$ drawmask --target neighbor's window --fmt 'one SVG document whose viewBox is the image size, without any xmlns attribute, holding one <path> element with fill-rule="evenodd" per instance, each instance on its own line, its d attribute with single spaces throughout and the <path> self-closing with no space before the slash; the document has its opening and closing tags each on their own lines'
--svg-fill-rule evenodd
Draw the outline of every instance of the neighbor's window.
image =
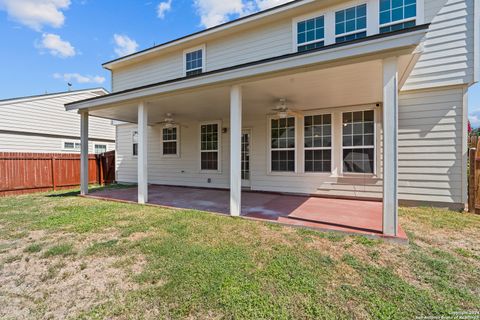
<svg viewBox="0 0 480 320">
<path fill-rule="evenodd" d="M 295 117 L 287 117 L 289 118 L 271 119 L 271 172 L 295 172 Z"/>
<path fill-rule="evenodd" d="M 367 110 L 369 111 L 349 112 L 343 113 L 343 173 L 374 173 L 375 157 L 374 129 L 375 123 L 373 110 Z"/>
<path fill-rule="evenodd" d="M 325 25 L 324 16 L 320 16 L 308 20 L 297 22 L 297 39 L 298 51 L 301 52 L 325 46 L 324 45 L 325 29 Z"/>
<path fill-rule="evenodd" d="M 201 125 L 201 170 L 218 170 L 219 154 L 219 126 L 216 122 L 211 124 L 207 124 Z"/>
<path fill-rule="evenodd" d="M 163 155 L 177 155 L 177 131 L 178 131 L 177 127 L 173 127 L 171 128 L 163 128 L 162 131 L 162 135 L 163 141 L 162 143 Z"/>
<path fill-rule="evenodd" d="M 331 172 L 332 144 L 332 116 L 328 113 L 323 115 L 305 116 L 304 121 L 304 142 L 305 164 L 305 172 Z"/>
<path fill-rule="evenodd" d="M 338 43 L 357 39 L 362 38 L 367 36 L 367 5 L 365 4 L 342 10 L 336 12 L 335 17 L 335 24 L 336 42 Z"/>
<path fill-rule="evenodd" d="M 203 49 L 199 49 L 199 50 L 192 51 L 185 54 L 185 58 L 186 76 L 189 76 L 201 74 L 203 71 L 203 65 L 204 61 L 203 56 Z"/>
<path fill-rule="evenodd" d="M 133 156 L 138 156 L 138 131 L 133 131 L 132 136 L 132 152 Z"/>
<path fill-rule="evenodd" d="M 412 27 L 416 25 L 416 0 L 380 0 L 380 11 L 379 15 L 380 29 L 380 33 L 390 32 L 407 28 Z"/>
<path fill-rule="evenodd" d="M 77 142 L 64 142 L 64 148 L 65 150 L 78 151 L 81 149 L 81 143 Z"/>
<path fill-rule="evenodd" d="M 95 144 L 94 146 L 95 154 L 102 154 L 107 152 L 107 146 L 102 144 Z"/>
</svg>

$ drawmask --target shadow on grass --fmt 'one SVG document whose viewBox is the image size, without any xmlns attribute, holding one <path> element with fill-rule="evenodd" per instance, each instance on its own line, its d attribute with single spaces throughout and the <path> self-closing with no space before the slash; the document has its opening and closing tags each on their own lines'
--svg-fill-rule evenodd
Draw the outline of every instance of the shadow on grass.
<svg viewBox="0 0 480 320">
<path fill-rule="evenodd" d="M 89 187 L 89 193 L 90 193 L 107 190 L 126 189 L 130 188 L 135 187 L 134 185 L 116 184 L 110 184 L 112 185 L 102 186 L 95 186 Z M 61 191 L 46 195 L 47 198 L 56 198 L 71 197 L 75 197 L 80 195 L 80 190 L 78 189 L 73 189 L 63 191 Z"/>
</svg>

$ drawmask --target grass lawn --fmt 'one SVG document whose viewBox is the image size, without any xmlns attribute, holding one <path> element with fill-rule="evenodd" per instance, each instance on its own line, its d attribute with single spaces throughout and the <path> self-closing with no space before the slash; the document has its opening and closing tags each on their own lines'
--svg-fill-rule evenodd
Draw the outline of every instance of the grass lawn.
<svg viewBox="0 0 480 320">
<path fill-rule="evenodd" d="M 78 198 L 76 192 L 63 192 L 0 198 L 0 319 L 13 319 L 133 319 L 358 319 L 414 319 L 421 316 L 451 315 L 456 312 L 480 312 L 480 216 L 426 208 L 401 210 L 400 219 L 411 240 L 408 246 L 364 238 L 299 229 L 194 211 L 180 211 Z"/>
</svg>

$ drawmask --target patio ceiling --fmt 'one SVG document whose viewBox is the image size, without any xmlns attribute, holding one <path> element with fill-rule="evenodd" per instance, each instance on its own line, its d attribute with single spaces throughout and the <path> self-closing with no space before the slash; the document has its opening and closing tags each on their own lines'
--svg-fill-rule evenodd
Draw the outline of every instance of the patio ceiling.
<svg viewBox="0 0 480 320">
<path fill-rule="evenodd" d="M 280 98 L 286 98 L 292 108 L 303 111 L 344 106 L 376 103 L 382 101 L 382 60 L 378 59 L 359 63 L 344 65 L 313 71 L 301 72 L 248 82 L 243 84 L 243 99 L 244 107 L 243 112 L 250 117 L 263 116 L 270 112 Z M 203 121 L 215 118 L 225 118 L 229 116 L 230 86 L 204 87 L 193 90 L 152 98 L 145 101 L 149 107 L 149 114 L 150 124 L 154 124 L 163 120 L 166 113 L 173 113 L 177 121 L 187 121 L 192 120 Z M 136 123 L 138 111 L 136 103 L 99 109 L 90 111 L 90 115 L 122 121 Z M 399 58 L 399 75 L 403 74 L 407 69 L 412 56 L 406 55 Z"/>
</svg>

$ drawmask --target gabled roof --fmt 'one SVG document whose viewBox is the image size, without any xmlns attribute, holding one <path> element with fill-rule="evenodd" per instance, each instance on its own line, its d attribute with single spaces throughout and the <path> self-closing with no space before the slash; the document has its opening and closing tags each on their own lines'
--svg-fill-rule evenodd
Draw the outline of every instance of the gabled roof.
<svg viewBox="0 0 480 320">
<path fill-rule="evenodd" d="M 101 87 L 86 89 L 69 91 L 62 92 L 50 93 L 39 95 L 25 96 L 21 97 L 11 98 L 0 100 L 0 105 L 10 104 L 14 103 L 31 101 L 38 100 L 54 98 L 65 96 L 81 94 L 82 93 L 98 93 L 98 95 L 106 95 L 110 93 L 107 90 Z"/>
<path fill-rule="evenodd" d="M 283 4 L 245 16 L 239 18 L 204 30 L 190 34 L 186 36 L 182 37 L 145 49 L 132 54 L 115 59 L 102 64 L 103 68 L 109 69 L 114 65 L 118 63 L 127 61 L 142 56 L 159 51 L 168 47 L 189 41 L 199 37 L 220 32 L 241 25 L 258 20 L 277 13 L 283 12 L 301 5 L 315 2 L 319 0 L 293 0 Z"/>
</svg>

